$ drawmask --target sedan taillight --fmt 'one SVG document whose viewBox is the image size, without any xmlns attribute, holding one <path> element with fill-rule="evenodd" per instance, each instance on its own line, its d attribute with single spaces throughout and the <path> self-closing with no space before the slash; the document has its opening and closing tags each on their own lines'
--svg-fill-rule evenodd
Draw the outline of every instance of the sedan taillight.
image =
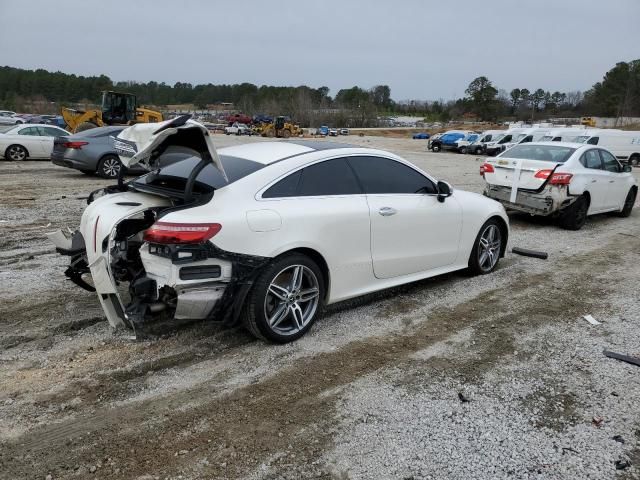
<svg viewBox="0 0 640 480">
<path fill-rule="evenodd" d="M 78 141 L 72 141 L 68 142 L 64 142 L 63 145 L 65 148 L 76 149 L 81 149 L 83 145 L 84 146 L 88 144 L 88 142 Z"/>
<path fill-rule="evenodd" d="M 484 177 L 484 174 L 487 173 L 493 173 L 495 172 L 494 168 L 491 164 L 487 163 L 483 163 L 480 167 L 480 175 Z"/>
<path fill-rule="evenodd" d="M 557 172 L 552 174 L 552 169 L 544 169 L 536 172 L 534 176 L 536 178 L 547 180 L 551 174 L 551 177 L 549 183 L 553 185 L 569 185 L 573 175 L 569 173 L 565 173 Z"/>
<path fill-rule="evenodd" d="M 145 231 L 143 238 L 146 242 L 158 244 L 198 244 L 208 240 L 220 232 L 222 225 L 217 223 L 180 223 L 156 222 L 150 228 Z"/>
</svg>

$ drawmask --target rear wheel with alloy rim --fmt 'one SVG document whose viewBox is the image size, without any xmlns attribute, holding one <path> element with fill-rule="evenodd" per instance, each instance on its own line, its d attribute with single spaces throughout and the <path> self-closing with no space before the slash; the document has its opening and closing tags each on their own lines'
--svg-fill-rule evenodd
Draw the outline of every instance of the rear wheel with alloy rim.
<svg viewBox="0 0 640 480">
<path fill-rule="evenodd" d="M 629 189 L 629 191 L 625 199 L 625 204 L 624 202 L 623 208 L 618 214 L 618 216 L 623 217 L 629 217 L 631 213 L 636 200 L 637 192 L 636 188 Z"/>
<path fill-rule="evenodd" d="M 493 271 L 497 266 L 503 247 L 503 235 L 497 219 L 489 219 L 481 228 L 476 238 L 469 260 L 469 269 L 476 274 L 487 274 Z"/>
<path fill-rule="evenodd" d="M 110 179 L 117 178 L 122 165 L 118 157 L 114 155 L 107 155 L 101 159 L 98 165 L 97 172 L 101 177 Z"/>
<path fill-rule="evenodd" d="M 22 161 L 27 159 L 28 154 L 27 150 L 23 146 L 19 145 L 11 145 L 6 149 L 5 154 L 5 159 L 13 161 Z"/>
<path fill-rule="evenodd" d="M 324 295 L 323 276 L 317 265 L 306 256 L 299 254 L 292 254 L 281 257 L 265 268 L 256 281 L 247 301 L 243 315 L 244 324 L 254 336 L 280 343 L 290 342 L 305 334 L 319 315 Z"/>
</svg>

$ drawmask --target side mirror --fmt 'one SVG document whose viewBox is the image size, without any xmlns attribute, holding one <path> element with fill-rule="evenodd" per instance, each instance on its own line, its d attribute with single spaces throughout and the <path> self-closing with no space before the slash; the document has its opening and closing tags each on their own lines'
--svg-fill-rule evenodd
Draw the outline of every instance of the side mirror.
<svg viewBox="0 0 640 480">
<path fill-rule="evenodd" d="M 632 171 L 632 166 L 627 164 L 626 164 L 622 166 L 622 172 L 627 173 L 633 172 Z"/>
<path fill-rule="evenodd" d="M 439 202 L 443 203 L 447 197 L 451 196 L 452 192 L 452 188 L 450 184 L 444 181 L 438 181 L 437 185 L 437 189 L 438 193 L 437 198 Z"/>
</svg>

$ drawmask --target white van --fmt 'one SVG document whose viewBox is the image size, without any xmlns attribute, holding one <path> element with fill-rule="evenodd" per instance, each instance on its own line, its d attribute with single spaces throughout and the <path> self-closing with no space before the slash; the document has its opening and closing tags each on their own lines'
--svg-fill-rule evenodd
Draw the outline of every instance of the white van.
<svg viewBox="0 0 640 480">
<path fill-rule="evenodd" d="M 584 143 L 601 146 L 609 150 L 621 161 L 625 161 L 634 166 L 640 165 L 640 131 L 627 131 L 604 129 L 590 129 L 586 134 L 576 137 L 574 141 L 580 143 Z"/>
<path fill-rule="evenodd" d="M 458 140 L 458 151 L 461 153 L 470 153 L 478 155 L 484 152 L 485 145 L 495 139 L 499 135 L 504 134 L 506 130 L 486 130 L 475 137 L 472 135 L 462 140 Z"/>
<path fill-rule="evenodd" d="M 514 135 L 511 141 L 504 144 L 505 149 L 511 148 L 514 145 L 522 143 L 535 142 L 539 141 L 554 129 L 553 127 L 532 127 L 522 132 L 517 135 Z"/>
<path fill-rule="evenodd" d="M 530 128 L 510 128 L 510 129 L 501 133 L 496 135 L 491 141 L 486 143 L 484 149 L 486 154 L 491 156 L 496 155 L 502 152 L 507 148 L 506 145 L 511 143 L 515 137 L 526 131 L 530 130 Z"/>
<path fill-rule="evenodd" d="M 574 139 L 579 136 L 583 136 L 588 134 L 588 129 L 584 128 L 576 127 L 578 128 L 560 128 L 552 130 L 546 133 L 539 141 L 556 141 L 570 142 Z"/>
</svg>

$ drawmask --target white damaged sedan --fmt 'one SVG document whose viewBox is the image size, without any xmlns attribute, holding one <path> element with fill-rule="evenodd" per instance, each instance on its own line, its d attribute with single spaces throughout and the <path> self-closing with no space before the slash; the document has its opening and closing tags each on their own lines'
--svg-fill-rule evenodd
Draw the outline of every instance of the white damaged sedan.
<svg viewBox="0 0 640 480">
<path fill-rule="evenodd" d="M 254 336 L 276 342 L 290 342 L 307 332 L 326 304 L 465 268 L 482 275 L 492 271 L 505 251 L 509 232 L 508 217 L 500 203 L 477 194 L 452 189 L 448 183 L 436 180 L 390 152 L 332 143 L 296 141 L 261 142 L 224 148 L 217 152 L 205 127 L 183 117 L 162 124 L 136 125 L 123 131 L 116 142 L 125 167 L 138 162 L 149 167 L 150 173 L 91 195 L 78 231 L 71 235 L 59 231 L 49 235 L 59 252 L 72 257 L 66 275 L 79 285 L 96 291 L 107 318 L 113 327 L 124 325 L 140 333 L 149 326 L 167 321 L 212 320 L 230 325 L 242 322 Z M 163 155 L 178 150 L 189 152 L 182 161 L 159 167 Z"/>
</svg>

